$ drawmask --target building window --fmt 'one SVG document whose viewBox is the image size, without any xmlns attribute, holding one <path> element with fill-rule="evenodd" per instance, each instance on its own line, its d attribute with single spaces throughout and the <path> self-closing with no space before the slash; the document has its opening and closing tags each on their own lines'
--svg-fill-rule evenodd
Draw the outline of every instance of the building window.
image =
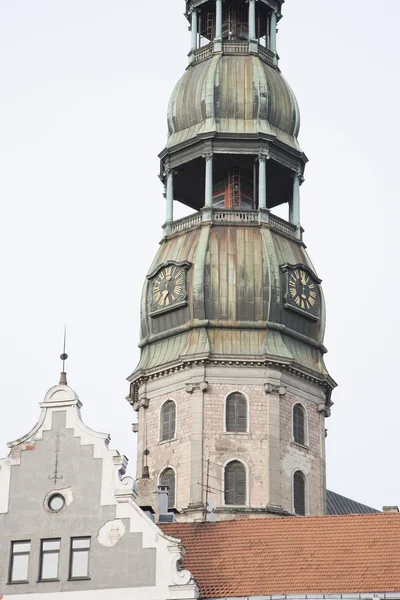
<svg viewBox="0 0 400 600">
<path fill-rule="evenodd" d="M 224 475 L 224 503 L 227 505 L 238 505 L 242 506 L 246 504 L 247 497 L 246 470 L 245 466 L 239 461 L 232 461 L 226 465 Z"/>
<path fill-rule="evenodd" d="M 306 484 L 305 475 L 300 471 L 295 471 L 293 478 L 293 488 L 294 508 L 294 512 L 298 515 L 305 516 L 306 512 Z"/>
<path fill-rule="evenodd" d="M 28 582 L 28 572 L 31 541 L 19 541 L 17 542 L 12 542 L 11 547 L 11 555 L 9 577 L 9 583 L 15 583 Z"/>
<path fill-rule="evenodd" d="M 41 540 L 41 547 L 39 581 L 45 581 L 58 580 L 58 574 L 61 539 L 53 539 L 51 540 Z"/>
<path fill-rule="evenodd" d="M 171 509 L 175 507 L 175 473 L 173 469 L 167 467 L 163 472 L 160 477 L 160 481 L 159 482 L 161 486 L 168 486 L 169 490 L 168 509 Z"/>
<path fill-rule="evenodd" d="M 226 431 L 231 432 L 240 433 L 247 432 L 247 400 L 244 395 L 238 392 L 234 392 L 229 395 L 226 400 L 226 405 L 225 409 L 226 413 Z"/>
<path fill-rule="evenodd" d="M 164 441 L 172 439 L 175 437 L 176 423 L 176 406 L 174 401 L 168 400 L 163 406 L 161 410 L 161 436 L 160 434 L 161 441 Z"/>
<path fill-rule="evenodd" d="M 294 441 L 300 444 L 305 445 L 306 441 L 306 416 L 304 408 L 301 404 L 296 404 L 293 409 L 293 435 Z"/>
<path fill-rule="evenodd" d="M 85 538 L 71 538 L 70 561 L 70 566 L 69 579 L 85 579 L 89 578 L 89 561 L 91 541 L 90 536 Z"/>
</svg>

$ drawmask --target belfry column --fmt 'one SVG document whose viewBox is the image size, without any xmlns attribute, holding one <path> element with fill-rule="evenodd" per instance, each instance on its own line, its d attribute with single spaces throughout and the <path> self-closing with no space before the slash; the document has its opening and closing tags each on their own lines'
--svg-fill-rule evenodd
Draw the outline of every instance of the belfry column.
<svg viewBox="0 0 400 600">
<path fill-rule="evenodd" d="M 271 13 L 270 24 L 270 50 L 275 54 L 274 63 L 277 64 L 277 55 L 276 57 L 277 49 L 277 45 L 276 41 L 277 35 L 277 14 L 275 10 Z"/>
<path fill-rule="evenodd" d="M 249 30 L 249 34 L 250 50 L 253 52 L 257 52 L 258 49 L 256 37 L 256 7 L 255 0 L 249 0 L 249 24 L 248 26 Z"/>
<path fill-rule="evenodd" d="M 203 211 L 203 220 L 211 220 L 212 213 L 213 197 L 213 156 L 212 152 L 207 152 L 204 156 L 206 164 L 205 167 L 205 205 Z"/>
<path fill-rule="evenodd" d="M 196 10 L 193 10 L 191 16 L 191 56 L 197 50 L 198 40 L 198 14 Z"/>
<path fill-rule="evenodd" d="M 295 173 L 293 177 L 293 197 L 291 202 L 289 206 L 289 222 L 297 227 L 298 237 L 302 236 L 301 235 L 300 228 L 301 228 L 300 221 L 300 191 L 301 173 Z"/>
<path fill-rule="evenodd" d="M 218 52 L 222 51 L 222 0 L 216 0 L 216 28 L 214 44 L 214 52 Z"/>
<path fill-rule="evenodd" d="M 166 225 L 168 229 L 174 219 L 174 174 L 172 169 L 168 169 L 167 174 L 166 197 L 167 195 L 167 212 Z"/>
<path fill-rule="evenodd" d="M 259 154 L 258 158 L 259 166 L 258 204 L 259 214 L 259 222 L 268 222 L 267 196 L 267 156 L 264 154 Z"/>
</svg>

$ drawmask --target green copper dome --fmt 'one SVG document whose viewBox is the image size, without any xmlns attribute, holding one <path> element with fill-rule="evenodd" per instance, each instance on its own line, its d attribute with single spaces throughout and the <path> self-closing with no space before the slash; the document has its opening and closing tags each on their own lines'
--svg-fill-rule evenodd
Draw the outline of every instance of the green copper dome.
<svg viewBox="0 0 400 600">
<path fill-rule="evenodd" d="M 214 134 L 224 134 L 236 136 L 247 135 L 264 135 L 276 140 L 297 151 L 301 151 L 297 139 L 300 127 L 300 115 L 298 105 L 293 92 L 279 70 L 262 61 L 257 55 L 236 55 L 214 54 L 211 58 L 190 66 L 174 89 L 169 105 L 168 116 L 169 137 L 167 147 L 171 148 L 182 143 L 187 143 L 200 136 Z"/>
</svg>

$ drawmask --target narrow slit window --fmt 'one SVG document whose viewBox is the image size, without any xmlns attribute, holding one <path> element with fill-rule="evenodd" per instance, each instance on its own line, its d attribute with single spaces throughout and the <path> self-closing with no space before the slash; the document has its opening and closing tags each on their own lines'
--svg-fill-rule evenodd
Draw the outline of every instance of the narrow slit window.
<svg viewBox="0 0 400 600">
<path fill-rule="evenodd" d="M 306 442 L 306 424 L 305 413 L 304 408 L 299 404 L 295 404 L 293 411 L 293 435 L 294 441 L 300 444 L 304 445 Z"/>
<path fill-rule="evenodd" d="M 300 471 L 296 471 L 293 478 L 293 484 L 294 506 L 294 511 L 296 515 L 306 516 L 306 482 L 304 474 Z"/>
<path fill-rule="evenodd" d="M 70 563 L 70 573 L 69 575 L 70 579 L 85 579 L 89 578 L 89 565 L 91 541 L 90 537 L 84 538 L 71 538 Z"/>
<path fill-rule="evenodd" d="M 42 540 L 41 545 L 40 568 L 39 577 L 40 581 L 45 581 L 58 580 L 59 560 L 60 555 L 61 539 L 53 539 L 51 540 Z"/>
<path fill-rule="evenodd" d="M 11 549 L 10 571 L 9 576 L 9 583 L 17 583 L 28 582 L 28 573 L 31 542 L 29 541 L 20 541 L 16 542 L 12 542 Z"/>
</svg>

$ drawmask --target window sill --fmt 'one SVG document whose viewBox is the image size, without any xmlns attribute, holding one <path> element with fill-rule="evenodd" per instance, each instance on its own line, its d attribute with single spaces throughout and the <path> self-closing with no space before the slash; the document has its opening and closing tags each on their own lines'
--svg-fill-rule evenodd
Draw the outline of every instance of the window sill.
<svg viewBox="0 0 400 600">
<path fill-rule="evenodd" d="M 19 581 L 11 581 L 7 582 L 7 585 L 20 585 L 25 584 L 25 585 L 29 583 L 29 581 L 27 580 L 23 580 Z"/>
<path fill-rule="evenodd" d="M 56 578 L 54 579 L 40 579 L 36 582 L 39 583 L 47 583 L 56 582 L 60 582 L 60 579 Z"/>
<path fill-rule="evenodd" d="M 177 440 L 177 438 L 175 437 L 167 440 L 163 440 L 158 442 L 158 445 L 163 445 L 169 443 L 178 441 Z"/>
<path fill-rule="evenodd" d="M 91 580 L 91 577 L 72 577 L 68 578 L 68 581 L 74 582 L 75 581 L 87 581 Z"/>
<path fill-rule="evenodd" d="M 310 450 L 310 447 L 308 445 L 299 443 L 294 440 L 292 440 L 291 443 L 292 445 L 306 450 Z"/>
<path fill-rule="evenodd" d="M 250 434 L 250 432 L 249 431 L 243 432 L 231 432 L 225 431 L 224 430 L 223 435 L 227 435 L 229 436 L 233 435 L 244 436 L 249 436 Z"/>
</svg>

